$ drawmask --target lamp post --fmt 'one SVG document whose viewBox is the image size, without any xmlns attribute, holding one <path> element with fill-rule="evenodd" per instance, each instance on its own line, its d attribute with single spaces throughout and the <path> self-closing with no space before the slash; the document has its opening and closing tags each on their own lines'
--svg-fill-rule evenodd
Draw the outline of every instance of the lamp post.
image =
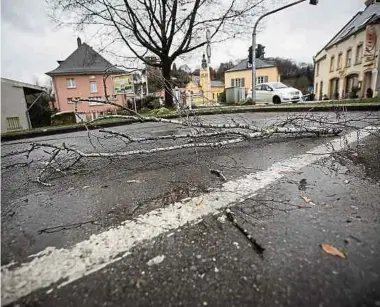
<svg viewBox="0 0 380 307">
<path fill-rule="evenodd" d="M 263 15 L 259 17 L 254 26 L 252 36 L 252 100 L 256 102 L 256 58 L 255 54 L 256 44 L 256 31 L 259 23 L 264 17 L 268 16 L 285 9 L 301 3 L 306 1 L 308 0 L 299 0 L 297 1 L 289 4 L 276 9 L 268 12 Z M 310 5 L 317 5 L 318 1 L 319 0 L 309 0 Z"/>
</svg>

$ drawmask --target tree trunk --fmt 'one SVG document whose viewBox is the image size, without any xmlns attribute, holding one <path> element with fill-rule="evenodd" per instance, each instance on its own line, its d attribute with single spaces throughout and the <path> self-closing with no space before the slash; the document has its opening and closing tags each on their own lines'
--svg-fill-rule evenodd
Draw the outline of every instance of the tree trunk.
<svg viewBox="0 0 380 307">
<path fill-rule="evenodd" d="M 171 108 L 174 106 L 173 99 L 173 94 L 171 80 L 171 64 L 172 64 L 169 59 L 162 59 L 162 72 L 165 84 L 164 88 L 165 92 L 165 105 L 167 108 Z"/>
</svg>

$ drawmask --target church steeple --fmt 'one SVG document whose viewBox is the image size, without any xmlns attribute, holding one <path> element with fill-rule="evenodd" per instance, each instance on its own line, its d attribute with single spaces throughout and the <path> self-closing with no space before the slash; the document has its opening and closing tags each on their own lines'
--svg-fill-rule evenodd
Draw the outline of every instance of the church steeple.
<svg viewBox="0 0 380 307">
<path fill-rule="evenodd" d="M 206 69 L 207 67 L 207 61 L 205 57 L 205 54 L 203 54 L 202 63 L 201 65 L 203 69 Z"/>
</svg>

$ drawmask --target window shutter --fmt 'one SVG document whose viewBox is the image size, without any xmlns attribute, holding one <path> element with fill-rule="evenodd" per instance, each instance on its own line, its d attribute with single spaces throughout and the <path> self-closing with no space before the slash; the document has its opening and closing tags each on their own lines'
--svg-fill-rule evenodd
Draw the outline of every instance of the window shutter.
<svg viewBox="0 0 380 307">
<path fill-rule="evenodd" d="M 242 78 L 241 81 L 241 87 L 245 87 L 245 78 Z"/>
<path fill-rule="evenodd" d="M 231 80 L 231 87 L 234 87 L 234 81 L 236 80 L 232 79 Z"/>
<path fill-rule="evenodd" d="M 268 82 L 268 76 L 264 76 L 264 83 Z"/>
</svg>

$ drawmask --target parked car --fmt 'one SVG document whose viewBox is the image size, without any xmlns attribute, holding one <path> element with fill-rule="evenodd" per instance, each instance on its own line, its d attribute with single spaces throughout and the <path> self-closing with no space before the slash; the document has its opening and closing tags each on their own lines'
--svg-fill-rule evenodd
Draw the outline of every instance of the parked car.
<svg viewBox="0 0 380 307">
<path fill-rule="evenodd" d="M 302 92 L 295 88 L 289 87 L 284 84 L 280 82 L 270 82 L 266 83 L 261 83 L 256 86 L 256 100 L 258 101 L 267 102 L 271 103 L 278 104 L 286 102 L 292 102 L 294 103 L 300 101 L 302 98 Z M 248 92 L 247 99 L 252 98 L 252 91 L 251 88 Z"/>
</svg>

